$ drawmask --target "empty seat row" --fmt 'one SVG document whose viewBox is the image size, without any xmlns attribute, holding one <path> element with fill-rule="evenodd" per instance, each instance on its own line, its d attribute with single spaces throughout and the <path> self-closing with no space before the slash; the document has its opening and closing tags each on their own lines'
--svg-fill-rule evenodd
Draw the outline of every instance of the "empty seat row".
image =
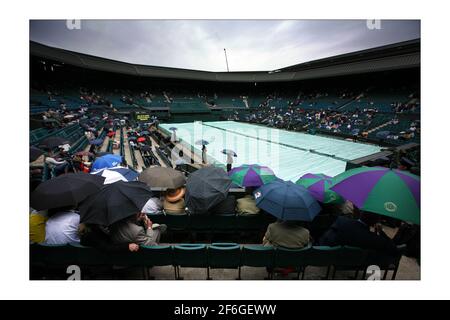
<svg viewBox="0 0 450 320">
<path fill-rule="evenodd" d="M 109 253 L 90 247 L 85 247 L 77 244 L 63 245 L 53 245 L 31 244 L 30 249 L 30 260 L 32 266 L 47 267 L 66 267 L 77 264 L 80 268 L 101 266 L 143 267 L 148 276 L 148 268 L 156 266 L 173 266 L 176 279 L 181 279 L 181 268 L 205 268 L 207 279 L 210 279 L 210 269 L 238 269 L 238 279 L 241 279 L 241 267 L 266 267 L 270 280 L 273 276 L 273 271 L 279 268 L 294 268 L 297 272 L 297 278 L 303 278 L 308 267 L 327 267 L 326 279 L 329 277 L 331 267 L 333 271 L 333 279 L 336 271 L 342 270 L 365 271 L 367 267 L 375 265 L 381 270 L 385 270 L 384 279 L 388 270 L 393 270 L 392 279 L 395 279 L 401 255 L 391 256 L 382 255 L 359 248 L 343 246 L 332 247 L 312 246 L 300 249 L 290 249 L 259 245 L 242 245 L 234 243 L 214 243 L 210 244 L 181 244 L 150 246 L 141 246 L 137 252 L 121 252 Z"/>
</svg>

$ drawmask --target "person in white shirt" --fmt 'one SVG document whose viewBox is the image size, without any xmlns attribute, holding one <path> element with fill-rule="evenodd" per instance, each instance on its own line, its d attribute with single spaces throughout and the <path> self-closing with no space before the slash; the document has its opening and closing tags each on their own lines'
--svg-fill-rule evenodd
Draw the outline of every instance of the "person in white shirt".
<svg viewBox="0 0 450 320">
<path fill-rule="evenodd" d="M 171 141 L 173 143 L 177 142 L 176 131 L 177 130 L 172 130 Z"/>
<path fill-rule="evenodd" d="M 156 214 L 161 212 L 163 208 L 163 204 L 161 200 L 160 199 L 156 197 L 153 197 L 149 199 L 143 207 L 141 211 L 142 213 L 149 214 Z"/>
<path fill-rule="evenodd" d="M 227 152 L 227 172 L 231 171 L 233 162 L 233 154 L 231 152 Z"/>
<path fill-rule="evenodd" d="M 78 233 L 78 228 L 80 220 L 80 216 L 78 212 L 74 210 L 69 210 L 65 211 L 59 212 L 53 215 L 47 220 L 46 225 L 46 234 L 44 243 L 54 245 L 60 245 L 72 243 L 79 243 L 80 241 Z"/>
</svg>

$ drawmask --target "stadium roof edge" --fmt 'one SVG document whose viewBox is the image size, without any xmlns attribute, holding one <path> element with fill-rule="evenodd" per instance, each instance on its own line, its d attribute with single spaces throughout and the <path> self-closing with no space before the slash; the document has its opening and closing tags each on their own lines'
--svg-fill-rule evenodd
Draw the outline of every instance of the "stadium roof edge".
<svg viewBox="0 0 450 320">
<path fill-rule="evenodd" d="M 420 67 L 420 39 L 412 40 L 325 58 L 290 66 L 275 71 L 220 72 L 216 72 L 132 64 L 75 52 L 53 47 L 30 41 L 30 55 L 44 59 L 88 69 L 144 77 L 224 82 L 267 82 L 294 81 L 381 71 Z"/>
</svg>

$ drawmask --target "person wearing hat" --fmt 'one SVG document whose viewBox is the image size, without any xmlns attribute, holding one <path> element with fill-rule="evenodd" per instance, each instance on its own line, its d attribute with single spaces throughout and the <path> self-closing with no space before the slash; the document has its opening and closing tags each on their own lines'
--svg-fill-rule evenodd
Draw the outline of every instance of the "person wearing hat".
<svg viewBox="0 0 450 320">
<path fill-rule="evenodd" d="M 182 188 L 174 189 L 169 189 L 166 194 L 163 205 L 164 209 L 165 212 L 171 214 L 184 214 L 186 206 L 184 201 L 185 189 L 183 186 Z"/>
</svg>

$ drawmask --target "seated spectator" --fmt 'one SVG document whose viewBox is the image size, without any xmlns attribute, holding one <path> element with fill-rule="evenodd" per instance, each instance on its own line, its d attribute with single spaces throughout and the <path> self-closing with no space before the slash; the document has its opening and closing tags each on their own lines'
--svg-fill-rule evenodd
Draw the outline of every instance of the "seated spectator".
<svg viewBox="0 0 450 320">
<path fill-rule="evenodd" d="M 302 248 L 306 246 L 310 243 L 310 235 L 309 230 L 304 227 L 302 222 L 296 221 L 285 221 L 279 220 L 275 222 L 270 224 L 269 225 L 263 239 L 263 245 L 268 246 L 281 247 L 293 249 L 297 249 Z"/>
<path fill-rule="evenodd" d="M 56 176 L 61 175 L 59 174 L 67 173 L 69 169 L 69 164 L 66 160 L 58 159 L 55 153 L 51 152 L 48 154 L 50 155 L 45 158 L 45 162 L 49 167 L 49 169 L 54 170 Z"/>
<path fill-rule="evenodd" d="M 139 246 L 135 243 L 123 243 L 117 244 L 113 243 L 110 237 L 108 230 L 98 225 L 81 223 L 78 228 L 78 232 L 80 239 L 80 244 L 84 246 L 92 247 L 97 248 L 104 251 L 111 252 L 117 252 L 129 250 L 131 252 L 135 252 L 139 250 Z"/>
<path fill-rule="evenodd" d="M 163 206 L 165 212 L 171 214 L 184 214 L 186 211 L 186 207 L 184 199 L 182 198 L 174 202 L 168 201 L 166 197 L 164 200 Z"/>
<path fill-rule="evenodd" d="M 258 214 L 260 213 L 260 209 L 256 206 L 256 202 L 254 196 L 250 194 L 247 195 L 237 200 L 236 212 L 241 215 L 251 215 Z"/>
<path fill-rule="evenodd" d="M 39 212 L 33 209 L 32 208 L 29 218 L 29 232 L 30 242 L 35 243 L 41 243 L 45 241 L 46 233 L 46 222 L 48 219 L 46 213 L 41 211 Z"/>
<path fill-rule="evenodd" d="M 234 195 L 228 195 L 226 199 L 225 199 L 221 202 L 209 210 L 210 215 L 211 214 L 235 214 L 236 212 L 236 199 Z"/>
<path fill-rule="evenodd" d="M 396 253 L 397 249 L 393 241 L 384 233 L 380 224 L 377 224 L 378 218 L 374 215 L 367 213 L 361 213 L 358 220 L 347 217 L 338 217 L 335 222 L 331 227 L 319 240 L 319 245 L 328 246 L 334 246 L 345 245 L 357 247 L 365 249 L 369 249 L 390 254 Z M 374 233 L 369 228 L 373 226 L 374 228 Z"/>
<path fill-rule="evenodd" d="M 139 245 L 151 246 L 158 245 L 161 234 L 165 232 L 167 228 L 166 225 L 153 224 L 152 222 L 145 213 L 139 212 L 137 214 L 113 224 L 110 229 L 110 235 L 113 242 L 117 244 L 124 243 L 135 243 Z"/>
<path fill-rule="evenodd" d="M 163 205 L 161 201 L 158 197 L 153 197 L 149 199 L 142 209 L 142 213 L 149 214 L 157 214 L 161 212 L 163 208 Z"/>
<path fill-rule="evenodd" d="M 46 233 L 44 244 L 53 244 L 57 245 L 60 244 L 79 243 L 80 241 L 78 234 L 78 227 L 80 219 L 79 212 L 69 207 L 65 208 L 55 209 L 49 210 L 49 219 L 47 220 L 45 229 Z M 54 214 L 53 212 L 58 212 Z"/>
</svg>

